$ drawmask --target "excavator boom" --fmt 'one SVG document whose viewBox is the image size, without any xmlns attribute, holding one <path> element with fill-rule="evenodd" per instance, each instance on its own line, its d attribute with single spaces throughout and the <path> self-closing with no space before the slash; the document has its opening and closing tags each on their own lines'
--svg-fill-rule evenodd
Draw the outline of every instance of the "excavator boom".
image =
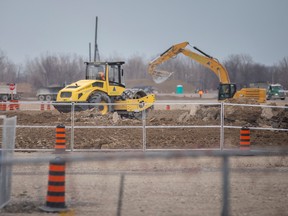
<svg viewBox="0 0 288 216">
<path fill-rule="evenodd" d="M 169 49 L 164 52 L 159 56 L 149 63 L 148 72 L 156 83 L 161 83 L 168 79 L 173 73 L 173 72 L 164 71 L 162 70 L 156 70 L 156 67 L 161 64 L 174 57 L 180 53 L 182 49 L 186 47 L 189 43 L 188 42 L 184 42 L 179 44 L 171 46 Z"/>
<path fill-rule="evenodd" d="M 193 48 L 202 54 L 203 55 L 201 55 L 190 50 L 185 47 L 190 44 L 188 43 L 190 42 L 183 42 L 172 46 L 167 50 L 159 56 L 149 63 L 149 67 L 148 70 L 149 74 L 151 74 L 155 82 L 158 83 L 164 82 L 167 79 L 174 73 L 172 72 L 158 70 L 155 68 L 159 65 L 176 56 L 180 53 L 194 60 L 204 66 L 212 70 L 219 79 L 220 83 L 226 84 L 230 83 L 230 81 L 228 73 L 224 66 L 216 59 L 209 55 L 205 53 L 196 47 Z"/>
<path fill-rule="evenodd" d="M 190 44 L 187 42 L 183 42 L 172 46 L 167 50 L 159 56 L 149 63 L 148 71 L 151 76 L 152 74 L 153 80 L 157 83 L 163 82 L 171 76 L 174 72 L 170 72 L 161 70 L 157 70 L 157 66 L 176 56 L 181 53 L 199 63 L 205 67 L 211 70 L 218 78 L 220 82 L 218 89 L 219 90 L 218 95 L 218 100 L 224 100 L 230 98 L 238 98 L 243 97 L 256 99 L 260 102 L 264 102 L 266 97 L 266 89 L 245 88 L 237 91 L 235 84 L 230 83 L 230 80 L 228 72 L 224 66 L 215 58 L 207 54 L 201 50 L 196 47 L 192 47 L 200 53 L 196 53 L 185 47 Z"/>
<path fill-rule="evenodd" d="M 211 70 L 219 79 L 220 83 L 226 84 L 230 83 L 230 79 L 227 71 L 223 65 L 218 62 L 218 60 L 212 57 L 209 57 L 203 56 L 193 52 L 192 51 L 187 49 L 183 49 L 182 52 L 185 56 L 189 57 L 197 62 Z"/>
</svg>

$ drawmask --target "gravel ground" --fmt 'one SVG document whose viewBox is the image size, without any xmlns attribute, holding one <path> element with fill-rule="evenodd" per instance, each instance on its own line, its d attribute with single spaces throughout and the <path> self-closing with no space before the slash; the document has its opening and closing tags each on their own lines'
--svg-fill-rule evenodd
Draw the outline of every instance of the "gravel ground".
<svg viewBox="0 0 288 216">
<path fill-rule="evenodd" d="M 120 160 L 121 153 L 78 153 L 74 152 L 69 155 L 88 157 L 106 154 L 112 159 L 108 161 L 90 161 L 74 162 L 66 164 L 66 204 L 68 208 L 66 215 L 200 215 L 220 215 L 222 208 L 222 158 L 209 157 L 193 158 L 176 158 L 134 159 Z M 287 201 L 288 197 L 288 162 L 287 157 L 241 157 L 230 158 L 230 209 L 231 215 L 287 215 L 288 211 Z M 33 216 L 49 214 L 38 210 L 41 206 L 45 205 L 47 189 L 48 167 L 47 163 L 34 164 L 17 165 L 13 166 L 12 199 L 8 206 L 0 211 L 1 215 L 28 215 Z M 15 153 L 16 158 L 44 158 L 57 156 L 51 153 L 20 153 Z M 48 213 L 53 216 L 59 213 Z"/>
</svg>

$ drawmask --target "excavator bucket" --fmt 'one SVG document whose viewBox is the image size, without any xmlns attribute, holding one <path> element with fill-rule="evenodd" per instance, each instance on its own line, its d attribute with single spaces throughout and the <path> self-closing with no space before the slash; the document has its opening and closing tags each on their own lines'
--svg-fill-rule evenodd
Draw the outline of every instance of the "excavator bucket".
<svg viewBox="0 0 288 216">
<path fill-rule="evenodd" d="M 154 82 L 158 84 L 163 82 L 167 80 L 173 73 L 173 72 L 164 71 L 160 70 L 154 70 L 152 74 L 152 79 L 153 77 Z"/>
</svg>

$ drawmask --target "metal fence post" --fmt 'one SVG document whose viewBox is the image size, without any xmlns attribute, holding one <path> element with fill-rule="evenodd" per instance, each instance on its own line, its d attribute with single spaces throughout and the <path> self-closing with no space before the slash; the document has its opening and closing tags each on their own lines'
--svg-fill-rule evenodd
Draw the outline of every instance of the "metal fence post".
<svg viewBox="0 0 288 216">
<path fill-rule="evenodd" d="M 222 216 L 228 216 L 229 214 L 229 160 L 229 156 L 225 155 L 223 157 L 223 166 L 222 164 L 223 178 L 223 196 L 222 194 L 223 199 Z"/>
<path fill-rule="evenodd" d="M 220 125 L 221 123 L 220 128 L 220 150 L 223 150 L 224 146 L 224 104 L 225 103 L 221 102 L 221 106 L 220 117 Z"/>
<path fill-rule="evenodd" d="M 70 150 L 73 151 L 74 151 L 74 128 L 75 120 L 74 118 L 75 114 L 74 116 L 75 112 L 74 114 L 75 110 L 75 104 L 73 101 L 71 104 L 71 131 L 70 146 Z"/>
<path fill-rule="evenodd" d="M 144 109 L 142 112 L 142 130 L 143 136 L 142 134 L 143 140 L 143 151 L 146 151 L 146 112 Z"/>
<path fill-rule="evenodd" d="M 124 187 L 125 175 L 123 172 L 120 177 L 119 193 L 118 201 L 117 212 L 117 216 L 121 216 L 122 207 L 123 205 L 123 201 Z"/>
</svg>

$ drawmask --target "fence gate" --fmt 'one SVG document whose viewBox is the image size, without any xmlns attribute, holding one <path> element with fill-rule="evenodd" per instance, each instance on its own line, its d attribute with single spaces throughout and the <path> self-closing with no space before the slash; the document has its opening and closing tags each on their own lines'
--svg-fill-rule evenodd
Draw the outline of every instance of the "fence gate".
<svg viewBox="0 0 288 216">
<path fill-rule="evenodd" d="M 11 191 L 12 166 L 3 164 L 3 160 L 4 161 L 8 159 L 12 159 L 15 144 L 16 122 L 16 117 L 7 118 L 4 116 L 0 116 L 1 133 L 0 134 L 0 144 L 1 148 L 0 155 L 0 208 L 3 208 L 10 201 Z"/>
</svg>

